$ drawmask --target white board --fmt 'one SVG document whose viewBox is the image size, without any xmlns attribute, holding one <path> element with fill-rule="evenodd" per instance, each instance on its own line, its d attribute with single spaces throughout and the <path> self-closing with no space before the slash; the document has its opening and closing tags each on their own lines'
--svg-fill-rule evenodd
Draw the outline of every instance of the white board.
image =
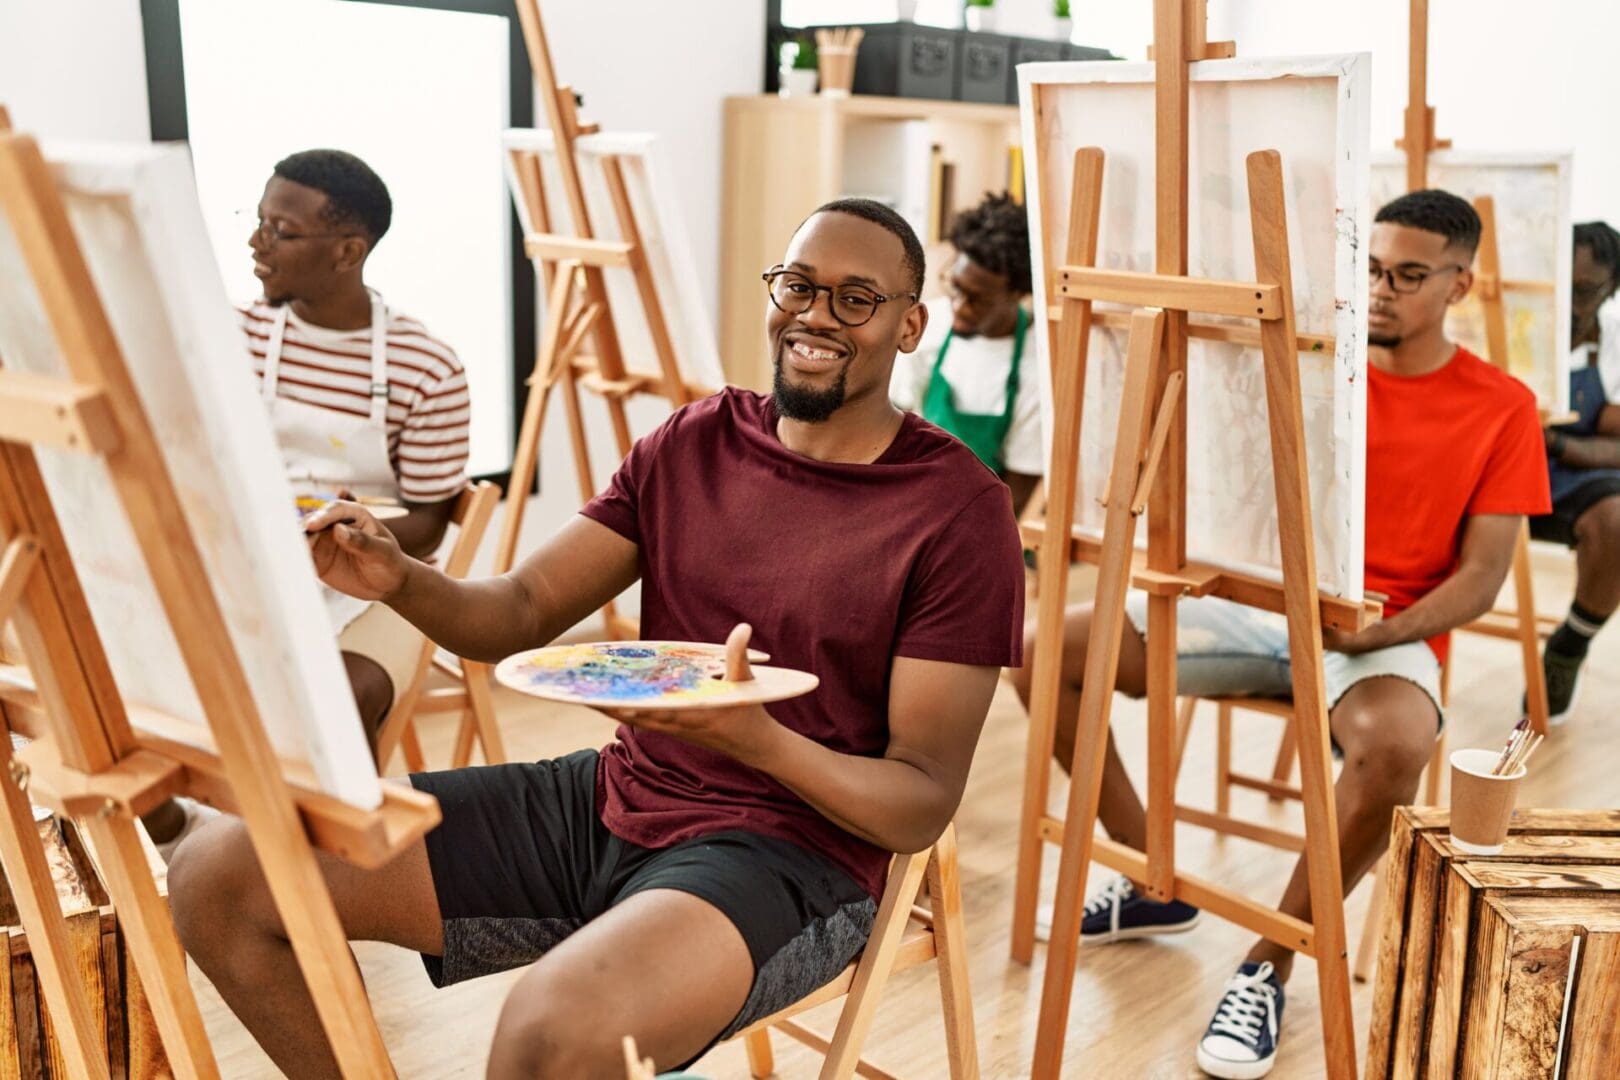
<svg viewBox="0 0 1620 1080">
<path fill-rule="evenodd" d="M 577 162 L 593 235 L 598 240 L 617 242 L 624 240 L 603 171 L 608 156 L 619 159 L 636 225 L 669 332 L 678 368 L 687 382 L 715 390 L 725 385 L 715 335 L 698 288 L 699 279 L 690 243 L 660 167 L 657 140 L 652 134 L 595 134 L 575 140 Z M 539 154 L 552 233 L 577 236 L 557 164 L 550 130 L 510 129 L 502 137 L 508 184 L 525 234 L 538 231 L 530 220 L 513 169 L 512 150 L 529 150 Z M 632 274 L 624 267 L 603 270 L 613 321 L 628 370 L 658 373 L 659 367 L 642 302 Z"/>
<path fill-rule="evenodd" d="M 1429 155 L 1428 184 L 1472 201 L 1483 194 L 1494 198 L 1508 343 L 1508 370 L 1531 388 L 1542 411 L 1552 415 L 1568 411 L 1569 341 L 1573 229 L 1572 210 L 1572 156 L 1568 153 L 1494 153 L 1442 150 Z M 1447 334 L 1477 354 L 1488 358 L 1483 308 L 1476 290 L 1449 311 Z M 1372 175 L 1372 208 L 1377 209 L 1406 190 L 1404 156 L 1383 153 L 1375 159 Z"/>
<path fill-rule="evenodd" d="M 1308 470 L 1320 587 L 1332 596 L 1361 600 L 1364 522 L 1369 58 L 1359 55 L 1215 61 L 1190 64 L 1188 196 L 1189 276 L 1252 282 L 1255 277 L 1245 160 L 1250 152 L 1275 148 L 1281 153 L 1298 334 L 1332 337 L 1335 349 L 1299 354 Z M 1105 155 L 1097 265 L 1111 270 L 1154 270 L 1154 68 L 1148 63 L 1083 62 L 1021 65 L 1018 70 L 1035 273 L 1036 312 L 1048 311 L 1047 264 L 1066 250 L 1073 152 L 1096 145 Z M 1188 349 L 1187 549 L 1189 558 L 1280 580 L 1280 554 L 1260 349 L 1193 338 Z M 1104 514 L 1098 502 L 1111 467 L 1123 379 L 1125 330 L 1097 326 L 1091 336 L 1082 419 L 1076 526 L 1100 537 Z M 1051 374 L 1048 335 L 1038 333 L 1043 423 L 1052 432 Z"/>
<path fill-rule="evenodd" d="M 187 152 L 182 146 L 91 145 L 44 148 L 76 236 L 162 453 L 271 742 L 281 757 L 310 766 L 323 791 L 368 809 L 380 803 L 379 783 L 293 504 L 293 496 L 203 224 Z M 207 722 L 134 535 L 101 457 L 40 448 L 40 466 L 121 695 L 202 730 Z M 61 377 L 67 373 L 8 221 L 0 212 L 0 355 L 8 368 Z"/>
</svg>

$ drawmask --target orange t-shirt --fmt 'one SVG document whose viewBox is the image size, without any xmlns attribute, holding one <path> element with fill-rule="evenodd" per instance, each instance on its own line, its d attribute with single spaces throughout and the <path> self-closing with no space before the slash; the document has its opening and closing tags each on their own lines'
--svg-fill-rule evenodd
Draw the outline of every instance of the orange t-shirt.
<svg viewBox="0 0 1620 1080">
<path fill-rule="evenodd" d="M 1550 512 L 1546 453 L 1534 395 L 1525 385 L 1459 346 L 1452 360 L 1434 372 L 1415 377 L 1396 376 L 1369 365 L 1365 587 L 1388 595 L 1385 616 L 1397 614 L 1437 587 L 1455 571 L 1466 517 L 1483 514 L 1536 515 Z M 1449 633 L 1429 639 L 1430 647 L 1443 662 L 1449 646 Z"/>
</svg>

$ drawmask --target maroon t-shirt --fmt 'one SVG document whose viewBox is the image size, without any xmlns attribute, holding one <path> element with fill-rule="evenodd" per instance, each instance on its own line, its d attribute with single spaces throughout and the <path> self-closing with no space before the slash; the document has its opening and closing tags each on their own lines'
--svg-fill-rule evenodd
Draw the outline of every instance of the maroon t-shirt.
<svg viewBox="0 0 1620 1080">
<path fill-rule="evenodd" d="M 1024 583 L 1020 541 L 1006 487 L 957 439 L 909 413 L 890 447 L 871 465 L 824 463 L 788 451 L 775 436 L 777 417 L 769 397 L 733 388 L 682 408 L 634 446 L 610 484 L 582 513 L 638 545 L 641 576 L 641 633 L 647 639 L 721 642 L 739 621 L 753 625 L 752 645 L 770 654 L 772 664 L 813 672 L 821 679 L 816 692 L 766 707 L 783 725 L 841 753 L 880 757 L 887 748 L 890 669 L 895 656 L 974 665 L 1019 665 Z M 876 897 L 882 886 L 889 854 L 840 828 L 768 775 L 723 754 L 662 734 L 620 726 L 617 741 L 602 750 L 596 793 L 603 824 L 616 836 L 656 849 L 716 831 L 741 829 L 783 839 L 826 856 Z"/>
</svg>

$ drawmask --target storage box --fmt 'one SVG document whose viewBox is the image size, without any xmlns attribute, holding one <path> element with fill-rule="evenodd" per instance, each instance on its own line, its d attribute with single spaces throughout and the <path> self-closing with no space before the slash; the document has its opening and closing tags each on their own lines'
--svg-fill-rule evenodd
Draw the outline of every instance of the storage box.
<svg viewBox="0 0 1620 1080">
<path fill-rule="evenodd" d="M 37 824 L 68 927 L 77 975 L 87 990 L 91 1009 L 99 1025 L 112 1077 L 141 1080 L 172 1075 L 148 1003 L 132 964 L 127 962 L 121 933 L 101 880 L 72 822 L 48 819 Z M 32 954 L 8 883 L 0 877 L 0 920 L 9 949 L 9 963 L 0 964 L 0 1076 L 65 1080 L 70 1076 L 39 990 Z"/>
<path fill-rule="evenodd" d="M 948 100 L 956 96 L 957 53 L 962 35 L 959 31 L 902 23 L 867 25 L 857 53 L 853 92 L 859 94 Z"/>
<path fill-rule="evenodd" d="M 1551 1076 L 1583 1080 L 1620 1075 L 1620 811 L 1518 810 L 1502 853 L 1486 857 L 1464 854 L 1449 842 L 1447 809 L 1402 807 L 1396 813 L 1386 871 L 1383 922 L 1365 1072 L 1369 1080 L 1459 1076 L 1469 1078 Z"/>
<path fill-rule="evenodd" d="M 962 34 L 958 80 L 958 98 L 963 101 L 996 104 L 1016 103 L 1016 80 L 1013 73 L 1013 55 L 1018 39 L 996 34 L 978 32 Z"/>
</svg>

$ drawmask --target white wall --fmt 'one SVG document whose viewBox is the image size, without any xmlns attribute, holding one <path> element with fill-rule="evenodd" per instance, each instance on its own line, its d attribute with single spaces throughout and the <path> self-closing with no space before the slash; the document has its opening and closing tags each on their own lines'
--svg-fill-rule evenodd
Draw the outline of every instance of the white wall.
<svg viewBox="0 0 1620 1080">
<path fill-rule="evenodd" d="M 1613 48 L 1620 39 L 1620 4 L 1612 0 L 1559 0 L 1529 5 L 1522 0 L 1435 0 L 1430 6 L 1428 100 L 1437 110 L 1437 135 L 1470 150 L 1574 150 L 1574 213 L 1577 221 L 1600 217 L 1620 225 L 1620 126 L 1611 119 L 1618 98 Z M 1339 0 L 1325 16 L 1326 4 L 1296 0 L 1210 0 L 1210 38 L 1236 38 L 1240 55 L 1366 51 L 1373 52 L 1372 134 L 1374 147 L 1387 148 L 1400 133 L 1407 94 L 1408 0 Z"/>
<path fill-rule="evenodd" d="M 147 140 L 150 136 L 139 0 L 0 0 L 0 103 L 7 106 L 15 129 L 53 138 Z"/>
</svg>

